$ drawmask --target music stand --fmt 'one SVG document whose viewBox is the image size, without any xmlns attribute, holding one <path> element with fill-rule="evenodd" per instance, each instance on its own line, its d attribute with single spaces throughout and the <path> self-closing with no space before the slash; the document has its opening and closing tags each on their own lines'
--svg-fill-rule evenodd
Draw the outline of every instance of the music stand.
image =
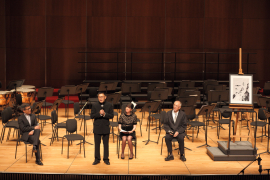
<svg viewBox="0 0 270 180">
<path fill-rule="evenodd" d="M 148 86 L 147 91 L 152 91 L 157 88 L 160 87 L 158 88 L 163 88 L 167 87 L 167 84 L 165 82 L 161 83 L 163 82 L 159 83 L 149 83 Z"/>
<path fill-rule="evenodd" d="M 76 94 L 80 94 L 80 105 L 82 102 L 82 93 L 86 91 L 86 90 L 89 85 L 89 83 L 82 83 L 84 84 L 77 85 L 76 88 Z"/>
<path fill-rule="evenodd" d="M 64 98 L 65 97 L 61 98 L 58 98 L 58 99 L 54 101 L 53 105 L 49 108 L 52 110 L 56 110 L 57 112 L 57 117 L 58 115 L 58 109 Z"/>
<path fill-rule="evenodd" d="M 53 94 L 54 88 L 50 87 L 43 87 L 38 89 L 37 97 L 40 98 L 44 98 L 45 102 L 44 101 L 45 105 L 45 113 L 46 111 L 46 97 L 50 97 L 54 95 Z"/>
<path fill-rule="evenodd" d="M 182 80 L 180 83 L 179 87 L 184 87 L 188 88 L 191 87 L 195 87 L 195 81 L 186 80 Z"/>
<path fill-rule="evenodd" d="M 65 113 L 65 114 L 67 117 L 68 120 L 69 112 L 69 95 L 72 94 L 76 94 L 76 88 L 78 88 L 74 85 L 65 85 L 67 86 L 62 86 L 60 90 L 60 93 L 58 94 L 63 95 L 68 95 L 68 100 L 67 109 Z"/>
<path fill-rule="evenodd" d="M 199 103 L 201 101 L 200 98 L 200 91 L 188 90 L 187 89 L 184 93 L 184 96 L 188 96 L 186 97 L 191 96 L 196 96 L 197 98 L 197 100 L 196 103 L 199 99 Z"/>
<path fill-rule="evenodd" d="M 178 97 L 177 100 L 179 100 L 181 103 L 183 108 L 184 105 L 185 106 L 194 106 L 195 105 L 197 100 L 197 96 L 190 96 L 186 97 Z"/>
<path fill-rule="evenodd" d="M 180 110 L 184 111 L 187 117 L 188 116 L 192 115 L 192 112 L 194 112 L 194 106 L 184 106 L 183 108 L 182 106 Z"/>
<path fill-rule="evenodd" d="M 213 109 L 215 108 L 216 104 L 211 104 L 213 105 L 203 105 L 199 111 L 197 115 L 197 116 L 202 115 L 202 116 L 204 115 L 206 116 L 205 127 L 205 139 L 206 143 L 202 145 L 197 147 L 198 148 L 204 146 L 206 146 L 211 147 L 211 146 L 207 144 L 207 118 Z"/>
<path fill-rule="evenodd" d="M 106 100 L 106 101 L 111 102 L 113 106 L 115 105 L 120 101 L 121 97 L 121 93 L 116 93 L 112 94 L 108 94 Z M 119 106 L 121 106 L 121 102 L 120 105 Z M 118 108 L 120 109 L 121 107 Z M 118 116 L 117 119 L 118 121 Z"/>
<path fill-rule="evenodd" d="M 151 92 L 151 95 L 150 100 L 159 101 L 161 101 L 162 105 L 161 103 L 161 109 L 164 104 L 164 100 L 168 99 L 168 93 L 169 89 L 162 89 L 156 88 L 155 90 Z M 155 128 L 152 129 L 152 130 L 156 129 L 156 130 L 161 128 L 160 124 L 160 120 L 159 122 L 159 126 Z M 157 131 L 156 132 L 157 134 Z"/>
<path fill-rule="evenodd" d="M 162 104 L 163 107 L 164 103 L 164 100 L 168 99 L 168 89 L 155 89 L 155 90 L 151 92 L 151 95 L 150 100 L 161 100 Z"/>
<path fill-rule="evenodd" d="M 112 105 L 114 105 L 118 103 L 121 97 L 121 93 L 116 93 L 112 94 L 108 94 L 106 100 L 107 101 L 112 103 Z"/>
<path fill-rule="evenodd" d="M 152 91 L 151 95 L 150 100 L 159 100 L 163 101 L 167 99 L 168 99 L 168 92 L 165 90 L 154 90 L 156 91 Z"/>
<path fill-rule="evenodd" d="M 24 79 L 20 80 L 18 80 L 10 81 L 6 89 L 8 90 L 15 89 L 15 93 L 16 92 L 16 88 L 22 86 L 24 82 Z"/>
<path fill-rule="evenodd" d="M 122 87 L 121 88 L 122 94 L 128 94 L 130 97 L 131 99 L 131 93 L 136 93 L 141 92 L 141 84 L 139 83 L 122 83 Z"/>
<path fill-rule="evenodd" d="M 84 105 L 80 111 L 79 111 L 78 115 L 79 115 L 83 112 L 84 119 L 83 117 L 84 121 L 84 142 L 89 144 L 92 145 L 94 144 L 88 142 L 88 141 L 85 140 L 86 132 L 86 123 L 85 112 L 85 108 L 88 103 L 88 101 L 86 101 Z M 77 144 L 77 145 L 81 144 L 81 142 Z"/>
<path fill-rule="evenodd" d="M 37 114 L 35 113 L 39 114 L 39 112 L 37 111 L 41 110 L 42 104 L 43 106 L 43 101 L 39 101 L 41 102 L 37 102 L 35 107 L 33 107 L 32 112 L 32 113 Z"/>
<path fill-rule="evenodd" d="M 114 91 L 116 88 L 118 82 L 101 82 L 99 88 L 98 92 L 99 91 L 103 91 L 104 92 L 105 91 L 107 95 L 107 91 Z"/>
<path fill-rule="evenodd" d="M 268 97 L 259 97 L 261 98 L 257 98 L 259 99 L 258 104 L 259 106 L 264 107 L 266 107 L 269 111 L 270 107 L 270 98 Z"/>
<path fill-rule="evenodd" d="M 163 90 L 168 92 L 168 95 L 169 97 L 172 93 L 172 88 L 170 87 L 162 87 L 164 88 L 160 87 L 156 87 L 154 90 L 154 91 L 158 91 Z"/>
<path fill-rule="evenodd" d="M 198 88 L 193 87 L 191 88 L 185 88 L 179 87 L 178 90 L 178 96 L 184 96 L 186 91 L 198 91 Z"/>
<path fill-rule="evenodd" d="M 144 145 L 146 145 L 150 142 L 159 143 L 155 141 L 151 141 L 150 138 L 150 116 L 151 112 L 154 112 L 158 110 L 156 109 L 158 109 L 161 102 L 159 101 L 157 102 L 146 102 L 142 108 L 141 112 L 149 112 L 148 121 L 148 139 L 142 142 L 146 142 L 146 144 Z"/>
<path fill-rule="evenodd" d="M 219 108 L 220 103 L 223 102 L 229 101 L 229 91 L 227 90 L 210 90 L 208 96 L 208 102 L 211 103 L 217 103 L 217 104 Z"/>
</svg>

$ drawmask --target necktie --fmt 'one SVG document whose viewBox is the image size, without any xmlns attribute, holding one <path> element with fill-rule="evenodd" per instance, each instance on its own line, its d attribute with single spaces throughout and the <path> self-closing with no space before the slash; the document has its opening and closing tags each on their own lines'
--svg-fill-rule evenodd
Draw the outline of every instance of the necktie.
<svg viewBox="0 0 270 180">
<path fill-rule="evenodd" d="M 174 113 L 174 123 L 176 123 L 177 115 L 177 113 Z"/>
</svg>

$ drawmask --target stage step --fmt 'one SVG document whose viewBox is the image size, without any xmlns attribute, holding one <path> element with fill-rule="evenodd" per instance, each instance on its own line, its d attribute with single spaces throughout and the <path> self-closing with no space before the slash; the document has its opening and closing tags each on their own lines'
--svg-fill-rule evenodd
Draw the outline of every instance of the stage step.
<svg viewBox="0 0 270 180">
<path fill-rule="evenodd" d="M 257 147 L 255 152 L 254 154 L 254 149 L 249 141 L 235 141 L 235 143 L 231 141 L 230 144 L 230 155 L 252 155 L 257 154 Z M 228 154 L 227 141 L 217 141 L 218 143 L 218 148 L 226 155 Z"/>
<path fill-rule="evenodd" d="M 207 147 L 207 153 L 210 157 L 212 160 L 217 161 L 252 161 L 256 159 L 256 155 L 226 155 L 217 147 Z"/>
</svg>

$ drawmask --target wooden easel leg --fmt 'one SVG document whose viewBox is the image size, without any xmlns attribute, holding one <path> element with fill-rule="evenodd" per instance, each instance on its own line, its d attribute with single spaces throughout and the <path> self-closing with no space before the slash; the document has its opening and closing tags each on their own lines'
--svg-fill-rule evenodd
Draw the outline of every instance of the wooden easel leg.
<svg viewBox="0 0 270 180">
<path fill-rule="evenodd" d="M 251 140 L 252 146 L 254 149 L 254 134 L 250 124 L 250 122 L 248 119 L 248 124 L 250 131 L 249 136 Z"/>
<path fill-rule="evenodd" d="M 235 137 L 237 130 L 238 120 L 239 116 L 239 112 L 238 111 L 236 115 L 235 126 L 233 134 L 234 138 L 233 136 L 233 141 L 235 144 Z"/>
</svg>

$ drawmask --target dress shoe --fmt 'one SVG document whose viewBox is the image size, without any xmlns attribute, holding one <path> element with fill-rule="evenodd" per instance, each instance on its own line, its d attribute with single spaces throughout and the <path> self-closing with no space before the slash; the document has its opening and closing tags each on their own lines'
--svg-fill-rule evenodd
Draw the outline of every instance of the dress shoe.
<svg viewBox="0 0 270 180">
<path fill-rule="evenodd" d="M 37 149 L 35 145 L 33 147 L 33 152 L 36 153 L 37 151 Z"/>
<path fill-rule="evenodd" d="M 100 163 L 100 161 L 99 160 L 95 160 L 92 164 L 92 165 L 96 165 Z"/>
<path fill-rule="evenodd" d="M 174 156 L 171 154 L 172 155 L 168 155 L 165 159 L 165 161 L 167 161 L 174 160 Z"/>
<path fill-rule="evenodd" d="M 121 159 L 125 159 L 125 158 L 124 154 L 121 154 Z"/>
<path fill-rule="evenodd" d="M 129 159 L 133 159 L 133 154 L 131 154 L 129 158 Z"/>
<path fill-rule="evenodd" d="M 37 165 L 43 165 L 43 163 L 39 160 L 35 162 Z"/>
<path fill-rule="evenodd" d="M 104 160 L 104 162 L 106 165 L 110 165 L 110 164 L 109 160 Z"/>
<path fill-rule="evenodd" d="M 185 160 L 186 162 L 186 159 L 184 155 L 183 154 L 180 158 L 180 160 L 184 162 Z"/>
</svg>

